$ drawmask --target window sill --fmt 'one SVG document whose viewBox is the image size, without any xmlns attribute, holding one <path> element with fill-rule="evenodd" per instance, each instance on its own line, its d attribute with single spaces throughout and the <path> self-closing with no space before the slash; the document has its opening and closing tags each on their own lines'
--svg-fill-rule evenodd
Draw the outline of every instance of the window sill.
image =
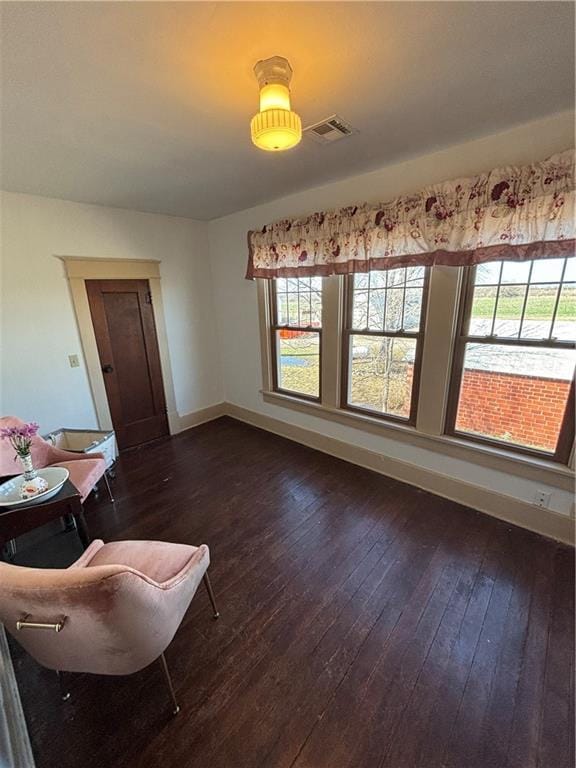
<svg viewBox="0 0 576 768">
<path fill-rule="evenodd" d="M 268 403 L 300 412 L 394 440 L 395 439 L 422 448 L 442 453 L 452 458 L 471 462 L 482 466 L 556 487 L 562 490 L 572 491 L 574 484 L 574 471 L 567 466 L 554 462 L 476 443 L 469 442 L 461 438 L 444 435 L 433 435 L 417 431 L 415 427 L 366 415 L 353 411 L 335 408 L 277 392 L 261 390 L 263 400 Z"/>
</svg>

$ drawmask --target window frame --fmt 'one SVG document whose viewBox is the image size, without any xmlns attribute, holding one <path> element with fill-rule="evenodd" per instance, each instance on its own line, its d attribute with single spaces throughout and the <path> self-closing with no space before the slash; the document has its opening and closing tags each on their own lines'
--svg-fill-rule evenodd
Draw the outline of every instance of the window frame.
<svg viewBox="0 0 576 768">
<path fill-rule="evenodd" d="M 354 290 L 353 286 L 354 274 L 344 275 L 342 324 L 340 331 L 341 356 L 340 377 L 340 409 L 370 416 L 385 422 L 393 422 L 412 427 L 416 426 L 418 411 L 423 354 L 424 350 L 431 268 L 425 265 L 420 316 L 418 332 L 397 331 L 393 332 L 353 329 L 352 325 Z M 407 418 L 362 407 L 348 402 L 348 388 L 350 376 L 350 350 L 351 336 L 371 336 L 385 338 L 403 338 L 414 339 L 416 343 L 409 416 Z"/>
<path fill-rule="evenodd" d="M 289 396 L 320 404 L 322 400 L 323 345 L 322 340 L 323 323 L 320 328 L 313 326 L 297 326 L 285 324 L 278 324 L 276 277 L 268 281 L 268 295 L 269 317 L 268 325 L 271 356 L 271 377 L 272 391 Z M 283 388 L 279 386 L 278 357 L 277 332 L 282 330 L 318 333 L 319 345 L 319 363 L 318 396 L 314 396 Z M 323 307 L 324 301 L 324 285 L 322 281 L 321 295 Z"/>
<path fill-rule="evenodd" d="M 449 436 L 533 457 L 568 465 L 574 443 L 575 432 L 574 423 L 576 414 L 575 401 L 575 384 L 576 372 L 572 378 L 567 403 L 554 453 L 455 429 L 456 425 L 461 385 L 463 376 L 466 345 L 473 342 L 479 344 L 530 347 L 549 349 L 576 349 L 575 342 L 502 337 L 498 336 L 472 336 L 468 333 L 470 324 L 475 285 L 476 265 L 467 267 L 463 267 L 464 271 L 454 343 L 453 359 L 450 374 L 444 433 Z M 561 293 L 562 281 L 561 279 L 554 312 L 555 316 Z M 523 302 L 525 307 L 529 289 Z M 497 297 L 502 283 L 499 282 Z"/>
</svg>

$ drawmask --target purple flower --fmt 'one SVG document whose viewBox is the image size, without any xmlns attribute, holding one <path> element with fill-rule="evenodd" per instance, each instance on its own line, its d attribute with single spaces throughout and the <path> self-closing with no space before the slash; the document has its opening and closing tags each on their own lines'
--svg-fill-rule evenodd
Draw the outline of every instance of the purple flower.
<svg viewBox="0 0 576 768">
<path fill-rule="evenodd" d="M 33 422 L 22 425 L 0 429 L 0 439 L 8 439 L 18 455 L 22 456 L 28 454 L 33 437 L 37 434 L 39 427 L 37 423 Z"/>
<path fill-rule="evenodd" d="M 4 439 L 9 439 L 19 437 L 28 439 L 36 435 L 39 429 L 39 424 L 32 422 L 19 427 L 15 426 L 14 427 L 4 428 L 0 430 L 0 437 Z"/>
</svg>

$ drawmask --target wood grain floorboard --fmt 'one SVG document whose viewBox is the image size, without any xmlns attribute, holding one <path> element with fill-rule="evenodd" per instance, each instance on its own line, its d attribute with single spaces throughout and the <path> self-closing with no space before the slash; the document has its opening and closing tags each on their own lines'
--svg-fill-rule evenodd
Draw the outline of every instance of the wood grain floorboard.
<svg viewBox="0 0 576 768">
<path fill-rule="evenodd" d="M 574 588 L 569 582 L 572 565 L 571 553 L 564 551 L 557 551 L 555 564 L 556 586 L 553 597 L 549 629 L 547 654 L 539 748 L 539 765 L 550 765 L 559 768 L 572 768 L 574 761 L 569 762 L 570 728 L 562 727 L 570 716 L 571 677 L 570 672 L 574 657 Z"/>
<path fill-rule="evenodd" d="M 199 590 L 167 654 L 182 710 L 172 718 L 159 664 L 125 678 L 70 675 L 71 701 L 60 703 L 56 675 L 36 665 L 12 640 L 11 647 L 38 768 L 181 768 L 567 768 L 574 765 L 573 717 L 574 713 L 574 557 L 571 549 L 459 505 L 225 417 L 177 436 L 122 455 L 114 485 L 116 504 L 89 498 L 85 511 L 92 536 L 105 539 L 156 539 L 211 546 L 211 574 L 222 618 L 213 622 L 205 592 Z M 67 565 L 79 554 L 76 534 L 53 532 L 51 536 L 18 554 L 19 562 L 29 565 Z"/>
</svg>

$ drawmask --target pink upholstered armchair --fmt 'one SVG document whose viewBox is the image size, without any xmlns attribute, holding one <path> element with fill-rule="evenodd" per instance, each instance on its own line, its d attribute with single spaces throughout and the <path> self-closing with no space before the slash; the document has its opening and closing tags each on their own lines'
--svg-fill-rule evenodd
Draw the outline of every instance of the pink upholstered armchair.
<svg viewBox="0 0 576 768">
<path fill-rule="evenodd" d="M 164 656 L 164 652 L 177 630 L 201 580 L 205 583 L 213 609 L 214 619 L 219 617 L 207 571 L 210 560 L 208 547 L 204 544 L 198 547 L 154 541 L 122 541 L 106 544 L 96 539 L 77 561 L 67 569 L 45 569 L 27 568 L 0 562 L 0 620 L 17 641 L 42 665 L 57 671 L 63 684 L 62 672 L 82 672 L 109 675 L 125 675 L 139 671 L 158 658 L 161 662 L 176 714 L 179 709 Z M 63 685 L 62 699 L 70 698 Z"/>
<path fill-rule="evenodd" d="M 55 447 L 38 435 L 32 437 L 31 452 L 34 468 L 39 469 L 52 466 L 64 467 L 69 470 L 70 480 L 80 493 L 83 502 L 100 480 L 104 480 L 111 501 L 114 501 L 106 473 L 106 466 L 103 454 L 99 453 L 91 453 L 89 459 L 85 454 L 62 450 Z M 18 460 L 14 461 L 14 450 L 7 440 L 0 440 L 0 476 L 21 474 L 21 469 Z M 24 425 L 23 421 L 17 417 L 8 416 L 0 418 L 0 428 L 5 428 Z"/>
</svg>

